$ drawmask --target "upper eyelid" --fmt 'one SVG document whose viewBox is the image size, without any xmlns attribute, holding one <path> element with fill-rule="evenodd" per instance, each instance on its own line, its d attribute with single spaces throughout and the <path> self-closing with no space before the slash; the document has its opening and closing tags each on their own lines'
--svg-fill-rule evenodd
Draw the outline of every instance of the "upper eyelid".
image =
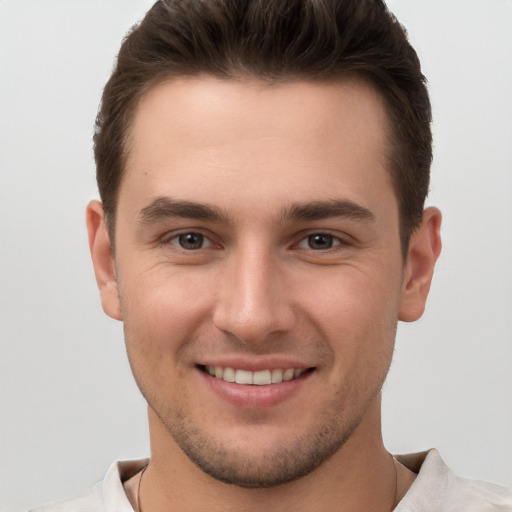
<svg viewBox="0 0 512 512">
<path fill-rule="evenodd" d="M 210 240 L 213 238 L 212 234 L 207 230 L 203 228 L 197 228 L 191 227 L 193 228 L 181 228 L 167 231 L 158 238 L 170 240 L 185 234 L 199 234 Z"/>
<path fill-rule="evenodd" d="M 334 235 L 330 233 L 322 232 L 315 232 L 300 238 L 297 243 L 293 245 L 298 246 L 303 243 L 306 242 L 309 237 L 317 235 L 326 235 L 332 237 L 335 242 L 332 247 L 327 248 L 322 251 L 317 250 L 314 252 L 326 252 L 333 249 L 339 245 L 348 245 L 348 241 L 339 236 Z M 310 251 L 314 249 L 309 248 Z"/>
<path fill-rule="evenodd" d="M 205 240 L 207 240 L 210 246 L 216 244 L 211 235 L 207 234 L 204 229 L 182 229 L 178 230 L 175 230 L 164 234 L 158 238 L 158 244 L 162 246 L 169 244 L 174 240 L 178 239 L 180 236 L 188 234 L 197 234 L 203 236 Z M 181 247 L 177 244 L 173 244 L 180 248 L 180 249 L 185 251 L 187 250 Z M 204 249 L 209 248 L 208 246 Z M 197 250 L 193 252 L 197 252 Z"/>
<path fill-rule="evenodd" d="M 190 228 L 183 228 L 170 231 L 167 232 L 158 237 L 158 241 L 163 244 L 168 243 L 172 240 L 177 238 L 182 235 L 190 233 L 200 234 L 212 244 L 217 245 L 223 245 L 218 236 L 206 229 L 202 228 L 188 227 Z M 331 236 L 340 243 L 347 245 L 355 241 L 354 237 L 353 237 L 347 233 L 333 232 L 335 230 L 323 229 L 309 229 L 307 230 L 303 230 L 294 236 L 294 241 L 291 242 L 290 246 L 295 246 L 302 242 L 309 237 L 315 235 L 326 235 Z"/>
<path fill-rule="evenodd" d="M 330 236 L 339 241 L 345 243 L 350 243 L 351 241 L 355 241 L 355 238 L 349 234 L 344 232 L 340 232 L 336 230 L 324 229 L 309 229 L 301 232 L 296 236 L 299 242 L 311 236 L 318 235 L 325 235 Z"/>
</svg>

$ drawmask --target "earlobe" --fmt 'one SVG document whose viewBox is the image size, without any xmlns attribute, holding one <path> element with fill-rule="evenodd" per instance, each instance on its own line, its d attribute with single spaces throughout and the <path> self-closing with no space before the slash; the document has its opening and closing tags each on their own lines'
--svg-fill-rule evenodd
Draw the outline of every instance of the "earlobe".
<svg viewBox="0 0 512 512">
<path fill-rule="evenodd" d="M 425 210 L 422 222 L 418 229 L 411 236 L 405 268 L 404 279 L 399 315 L 400 320 L 410 322 L 417 320 L 422 316 L 430 288 L 435 264 L 441 251 L 441 241 L 440 230 L 442 217 L 440 211 L 436 208 L 429 208 Z"/>
<path fill-rule="evenodd" d="M 88 233 L 89 245 L 96 279 L 104 312 L 109 316 L 118 320 L 122 320 L 122 316 L 115 272 L 115 265 L 113 253 L 105 223 L 105 218 L 103 208 L 101 202 L 95 200 L 89 203 L 86 210 L 86 220 Z"/>
</svg>

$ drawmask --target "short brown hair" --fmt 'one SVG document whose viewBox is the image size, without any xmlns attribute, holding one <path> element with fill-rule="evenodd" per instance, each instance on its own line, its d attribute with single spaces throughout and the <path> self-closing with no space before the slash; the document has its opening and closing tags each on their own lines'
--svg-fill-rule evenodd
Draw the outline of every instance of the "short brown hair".
<svg viewBox="0 0 512 512">
<path fill-rule="evenodd" d="M 389 11 L 382 0 L 159 0 L 149 11 L 141 23 L 134 27 L 124 40 L 119 53 L 116 66 L 104 90 L 100 110 L 97 117 L 94 145 L 99 191 L 104 207 L 110 236 L 113 243 L 117 197 L 125 166 L 127 154 L 126 144 L 133 115 L 140 98 L 151 86 L 167 78 L 205 74 L 228 79 L 252 77 L 270 81 L 339 79 L 356 76 L 371 83 L 384 99 L 390 122 L 389 167 L 399 207 L 402 248 L 407 249 L 410 235 L 421 221 L 428 189 L 432 156 L 431 109 L 426 84 L 417 55 L 408 41 L 406 31 Z"/>
</svg>

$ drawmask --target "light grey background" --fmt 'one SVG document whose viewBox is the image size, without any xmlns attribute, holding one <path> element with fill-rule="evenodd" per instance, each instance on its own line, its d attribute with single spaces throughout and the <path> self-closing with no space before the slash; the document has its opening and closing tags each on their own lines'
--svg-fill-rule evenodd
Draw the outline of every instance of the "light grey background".
<svg viewBox="0 0 512 512">
<path fill-rule="evenodd" d="M 15 512 L 83 490 L 101 478 L 113 459 L 148 456 L 145 408 L 131 377 L 124 351 L 121 326 L 102 314 L 88 254 L 84 218 L 85 203 L 96 195 L 91 144 L 92 127 L 102 89 L 125 31 L 149 8 L 151 0 L 4 0 L 0 2 L 0 476 L 0 510 Z M 394 0 L 388 3 L 408 29 L 429 80 L 435 116 L 435 155 L 431 199 L 444 213 L 444 246 L 426 315 L 419 322 L 400 326 L 395 360 L 384 394 L 384 433 L 388 448 L 395 452 L 419 451 L 436 445 L 452 468 L 461 474 L 512 486 L 512 161 L 512 1 L 506 0 Z"/>
</svg>

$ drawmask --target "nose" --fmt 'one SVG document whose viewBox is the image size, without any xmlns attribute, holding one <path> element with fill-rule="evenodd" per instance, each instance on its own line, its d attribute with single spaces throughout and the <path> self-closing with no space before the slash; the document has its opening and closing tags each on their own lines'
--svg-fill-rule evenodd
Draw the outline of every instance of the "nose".
<svg viewBox="0 0 512 512">
<path fill-rule="evenodd" d="M 289 332 L 295 322 L 293 305 L 290 300 L 285 277 L 286 272 L 277 260 L 269 251 L 261 250 L 249 250 L 237 255 L 233 255 L 223 270 L 222 277 L 213 319 L 215 326 L 219 329 L 234 336 L 239 340 L 247 344 L 264 343 L 273 335 Z"/>
</svg>

